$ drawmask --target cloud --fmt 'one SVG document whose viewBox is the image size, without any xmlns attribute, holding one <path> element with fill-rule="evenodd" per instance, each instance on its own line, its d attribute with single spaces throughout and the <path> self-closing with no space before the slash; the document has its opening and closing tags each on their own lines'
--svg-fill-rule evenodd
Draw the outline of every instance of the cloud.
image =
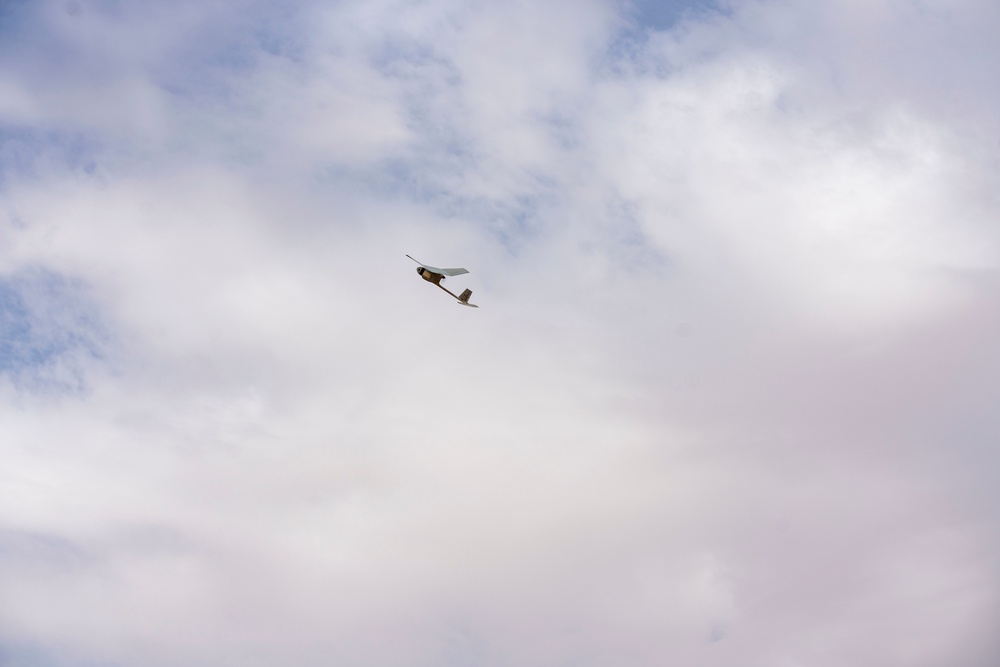
<svg viewBox="0 0 1000 667">
<path fill-rule="evenodd" d="M 1000 654 L 995 469 L 997 422 L 996 164 L 989 31 L 991 4 L 754 2 L 712 9 L 695 2 L 663 21 L 639 6 L 604 3 L 349 2 L 325 4 L 189 3 L 155 9 L 85 1 L 18 7 L 0 75 L 4 209 L 0 224 L 0 306 L 4 329 L 0 438 L 0 664 L 484 664 L 984 665 Z M 457 308 L 418 279 L 404 252 L 436 265 L 464 265 L 472 272 L 447 284 L 474 289 L 479 311 Z M 19 381 L 57 365 L 79 381 L 71 393 Z"/>
</svg>

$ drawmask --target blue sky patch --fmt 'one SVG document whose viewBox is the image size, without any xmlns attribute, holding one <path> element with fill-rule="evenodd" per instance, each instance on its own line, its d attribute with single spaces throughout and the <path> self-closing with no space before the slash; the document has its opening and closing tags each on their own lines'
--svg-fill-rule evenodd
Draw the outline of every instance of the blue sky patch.
<svg viewBox="0 0 1000 667">
<path fill-rule="evenodd" d="M 43 269 L 35 269 L 0 278 L 0 375 L 7 376 L 19 385 L 46 385 L 69 389 L 82 387 L 85 369 L 93 362 L 103 360 L 108 335 L 97 308 L 87 296 L 84 287 L 78 282 Z"/>
<path fill-rule="evenodd" d="M 717 0 L 633 0 L 630 14 L 638 25 L 644 28 L 654 30 L 667 30 L 686 18 L 710 11 L 719 10 L 721 3 Z"/>
<path fill-rule="evenodd" d="M 0 123 L 0 188 L 13 178 L 33 178 L 42 176 L 54 170 L 67 170 L 93 174 L 98 170 L 100 144 L 82 133 L 40 129 L 17 125 Z"/>
</svg>

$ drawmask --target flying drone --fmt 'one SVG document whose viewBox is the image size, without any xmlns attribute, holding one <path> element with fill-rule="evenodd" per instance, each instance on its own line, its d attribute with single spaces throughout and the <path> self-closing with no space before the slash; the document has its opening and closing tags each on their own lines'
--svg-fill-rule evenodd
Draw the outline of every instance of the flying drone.
<svg viewBox="0 0 1000 667">
<path fill-rule="evenodd" d="M 458 303 L 462 305 L 477 308 L 477 305 L 469 303 L 469 299 L 473 292 L 469 289 L 465 289 L 460 295 L 456 295 L 442 285 L 441 283 L 447 276 L 455 276 L 470 273 L 464 268 L 437 268 L 423 264 L 414 258 L 407 254 L 406 256 L 418 264 L 417 273 L 425 280 L 435 285 L 453 297 L 457 299 Z"/>
</svg>

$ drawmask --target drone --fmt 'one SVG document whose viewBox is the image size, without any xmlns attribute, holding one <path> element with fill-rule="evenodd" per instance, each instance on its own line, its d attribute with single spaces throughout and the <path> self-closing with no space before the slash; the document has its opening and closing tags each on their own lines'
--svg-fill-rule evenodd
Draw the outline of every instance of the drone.
<svg viewBox="0 0 1000 667">
<path fill-rule="evenodd" d="M 455 276 L 470 273 L 464 268 L 437 268 L 425 265 L 408 254 L 406 256 L 418 264 L 417 273 L 425 280 L 435 285 L 456 299 L 459 304 L 470 307 L 478 308 L 477 305 L 469 303 L 469 299 L 473 292 L 469 289 L 465 289 L 460 295 L 456 295 L 442 285 L 441 282 L 448 276 Z"/>
</svg>

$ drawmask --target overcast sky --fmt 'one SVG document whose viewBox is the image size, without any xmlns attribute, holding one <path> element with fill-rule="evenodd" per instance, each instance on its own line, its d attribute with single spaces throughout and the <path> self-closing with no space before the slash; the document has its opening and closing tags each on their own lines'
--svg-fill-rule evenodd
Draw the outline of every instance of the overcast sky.
<svg viewBox="0 0 1000 667">
<path fill-rule="evenodd" d="M 625 667 L 981 667 L 1000 663 L 1000 47 L 997 0 L 431 0 L 247 1 L 11 0 L 0 4 L 0 667 Z M 471 273 L 446 280 L 452 292 L 471 287 L 478 310 L 464 308 L 418 277 L 406 253 L 435 266 L 465 266 Z"/>
</svg>

